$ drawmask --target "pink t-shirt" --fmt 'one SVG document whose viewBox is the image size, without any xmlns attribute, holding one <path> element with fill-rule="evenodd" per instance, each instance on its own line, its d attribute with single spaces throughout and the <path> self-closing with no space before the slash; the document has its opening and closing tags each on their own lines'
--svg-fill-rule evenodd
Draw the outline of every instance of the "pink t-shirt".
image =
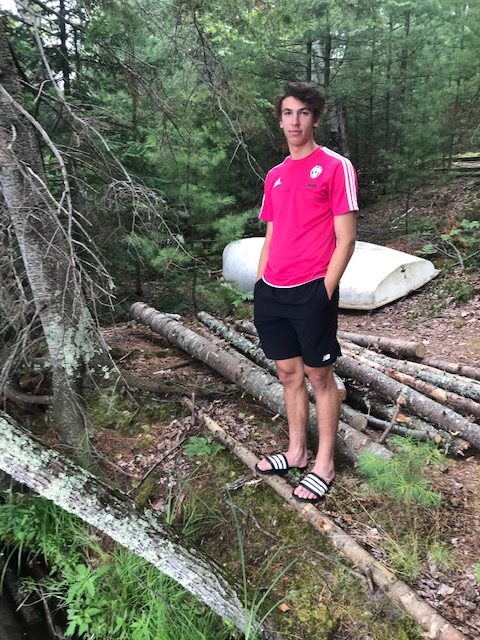
<svg viewBox="0 0 480 640">
<path fill-rule="evenodd" d="M 318 147 L 305 158 L 294 160 L 289 156 L 280 164 L 272 168 L 267 175 L 264 188 L 264 195 L 259 218 L 273 223 L 273 233 L 270 244 L 268 260 L 263 277 L 267 283 L 277 287 L 290 287 L 299 285 L 324 276 L 336 245 L 334 226 L 334 216 L 358 210 L 356 173 L 349 160 L 325 147 Z"/>
</svg>

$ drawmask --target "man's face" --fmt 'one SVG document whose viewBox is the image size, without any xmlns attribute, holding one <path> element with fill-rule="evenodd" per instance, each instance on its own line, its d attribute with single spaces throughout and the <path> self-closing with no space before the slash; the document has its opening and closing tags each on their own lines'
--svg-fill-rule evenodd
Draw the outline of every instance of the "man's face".
<svg viewBox="0 0 480 640">
<path fill-rule="evenodd" d="M 289 147 L 301 147 L 309 143 L 313 140 L 313 135 L 314 127 L 317 123 L 309 106 L 303 102 L 293 97 L 286 97 L 282 102 L 280 125 L 283 129 Z"/>
</svg>

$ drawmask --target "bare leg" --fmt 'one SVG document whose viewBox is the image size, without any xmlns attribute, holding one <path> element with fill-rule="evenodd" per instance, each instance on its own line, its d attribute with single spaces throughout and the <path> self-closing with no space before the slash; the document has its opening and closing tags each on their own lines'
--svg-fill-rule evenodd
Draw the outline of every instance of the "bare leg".
<svg viewBox="0 0 480 640">
<path fill-rule="evenodd" d="M 284 396 L 289 432 L 289 448 L 285 453 L 289 466 L 296 466 L 301 467 L 306 466 L 308 460 L 307 445 L 308 405 L 308 396 L 305 383 L 305 373 L 303 360 L 300 356 L 288 359 L 275 361 L 279 378 L 284 387 Z M 267 470 L 271 468 L 270 463 L 263 458 L 257 465 L 262 470 Z"/>
<path fill-rule="evenodd" d="M 305 366 L 305 371 L 307 375 L 315 393 L 317 421 L 319 436 L 319 445 L 314 466 L 311 470 L 329 483 L 335 477 L 334 460 L 334 450 L 339 418 L 339 398 L 333 374 L 333 368 L 329 366 L 324 368 L 313 368 Z M 304 488 L 299 486 L 295 490 L 294 494 L 304 498 L 312 498 L 316 496 Z"/>
</svg>

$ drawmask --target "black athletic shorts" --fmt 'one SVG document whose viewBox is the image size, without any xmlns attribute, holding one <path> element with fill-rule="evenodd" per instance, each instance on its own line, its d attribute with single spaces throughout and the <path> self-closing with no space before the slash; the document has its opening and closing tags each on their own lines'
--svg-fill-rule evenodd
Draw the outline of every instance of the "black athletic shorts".
<svg viewBox="0 0 480 640">
<path fill-rule="evenodd" d="M 257 329 L 262 347 L 266 356 L 274 360 L 281 360 L 301 356 L 308 367 L 321 367 L 332 365 L 341 353 L 336 335 L 337 331 L 338 302 L 339 294 L 338 287 L 329 300 L 324 283 L 324 278 L 320 278 L 305 284 L 286 288 L 273 287 L 261 279 L 254 286 L 254 323 Z"/>
</svg>

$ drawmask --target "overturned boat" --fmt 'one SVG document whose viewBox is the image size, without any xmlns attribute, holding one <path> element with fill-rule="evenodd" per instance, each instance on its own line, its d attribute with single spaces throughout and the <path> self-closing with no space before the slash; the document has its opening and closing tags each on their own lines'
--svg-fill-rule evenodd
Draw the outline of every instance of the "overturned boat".
<svg viewBox="0 0 480 640">
<path fill-rule="evenodd" d="M 439 273 L 431 261 L 383 246 L 357 240 L 354 253 L 340 283 L 340 296 L 339 307 L 346 309 L 369 310 L 378 308 L 402 297 L 424 285 Z M 259 258 L 264 239 L 263 237 L 254 237 L 231 242 L 223 250 L 223 277 L 234 284 L 245 293 L 253 291 Z"/>
</svg>

